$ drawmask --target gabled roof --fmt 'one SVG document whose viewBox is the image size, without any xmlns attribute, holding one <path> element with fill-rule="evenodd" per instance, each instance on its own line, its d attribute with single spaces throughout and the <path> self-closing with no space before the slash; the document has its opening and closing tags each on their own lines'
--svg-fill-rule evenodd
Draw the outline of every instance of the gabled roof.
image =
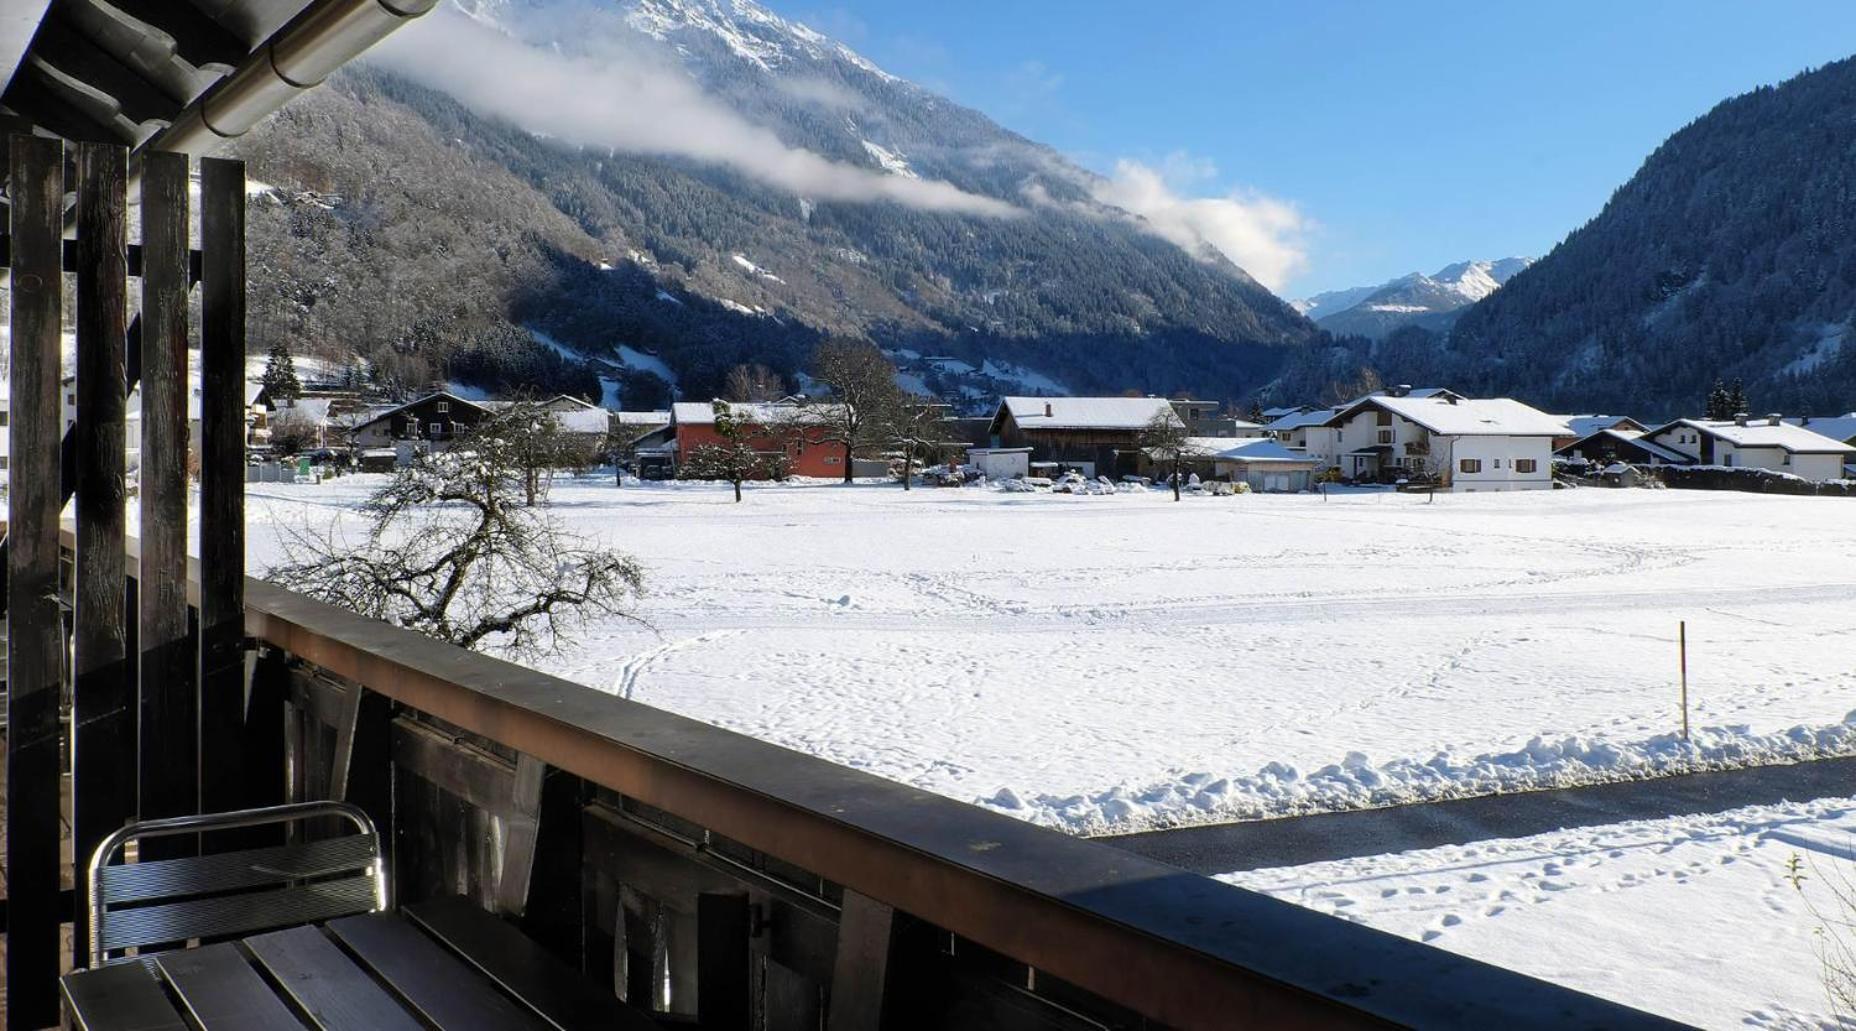
<svg viewBox="0 0 1856 1031">
<path fill-rule="evenodd" d="M 1081 397 L 1026 397 L 1008 396 L 1001 399 L 999 412 L 1009 412 L 1022 430 L 1086 429 L 1138 430 L 1146 428 L 1156 417 L 1164 416 L 1176 425 L 1184 425 L 1168 400 L 1163 398 Z"/>
<path fill-rule="evenodd" d="M 1586 414 L 1557 416 L 1566 423 L 1572 434 L 1582 438 L 1596 433 L 1601 430 L 1619 428 L 1621 424 L 1628 423 L 1642 431 L 1643 424 L 1628 416 L 1600 415 Z"/>
<path fill-rule="evenodd" d="M 1443 436 L 1568 436 L 1569 428 L 1560 419 L 1512 399 L 1456 399 L 1457 395 L 1446 393 L 1431 397 L 1399 396 L 1371 396 L 1340 410 L 1327 423 L 1336 426 L 1365 408 L 1380 408 L 1391 412 L 1435 434 Z"/>
<path fill-rule="evenodd" d="M 653 411 L 617 411 L 611 413 L 613 419 L 618 425 L 635 426 L 663 426 L 671 423 L 671 412 L 667 410 L 657 410 Z"/>
<path fill-rule="evenodd" d="M 1742 426 L 1732 421 L 1680 419 L 1648 431 L 1652 437 L 1679 426 L 1692 428 L 1740 448 L 1779 448 L 1793 454 L 1856 454 L 1856 448 L 1808 429 L 1783 421 L 1773 426 L 1768 418 L 1761 418 Z"/>
<path fill-rule="evenodd" d="M 414 400 L 380 412 L 354 427 L 358 429 L 389 418 L 429 401 L 440 399 L 467 406 L 473 409 L 486 412 L 491 408 L 491 404 L 474 402 L 447 391 L 435 391 Z"/>
<path fill-rule="evenodd" d="M 1273 438 L 1219 438 L 1213 446 L 1218 448 L 1213 455 L 1218 459 L 1256 464 L 1279 463 L 1291 463 L 1312 466 L 1319 464 L 1303 452 L 1291 449 Z M 1207 438 L 1192 438 L 1196 441 L 1205 441 Z"/>
<path fill-rule="evenodd" d="M 1306 405 L 1298 405 L 1294 406 L 1280 406 L 1261 409 L 1266 421 L 1274 421 L 1290 415 L 1306 412 L 1314 410 L 1314 406 Z"/>
<path fill-rule="evenodd" d="M 738 420 L 754 425 L 766 426 L 781 423 L 823 423 L 834 417 L 842 406 L 827 404 L 800 404 L 785 402 L 723 402 Z M 712 425 L 715 421 L 713 402 L 676 402 L 671 407 L 672 422 L 682 425 Z"/>
<path fill-rule="evenodd" d="M 1693 461 L 1693 457 L 1653 442 L 1647 435 L 1632 431 L 1604 428 L 1586 435 L 1574 442 L 1556 450 L 1556 454 L 1578 451 L 1593 443 L 1602 444 L 1609 443 L 1615 446 L 1634 447 L 1662 461 L 1672 464 L 1687 464 Z"/>
<path fill-rule="evenodd" d="M 1804 428 L 1834 440 L 1846 443 L 1856 440 L 1856 411 L 1841 416 L 1825 417 L 1811 417 L 1807 421 L 1796 419 L 1785 420 L 1800 425 Z"/>
<path fill-rule="evenodd" d="M 1424 387 L 1410 389 L 1396 395 L 1393 389 L 1380 389 L 1358 397 L 1340 406 L 1343 410 L 1366 400 L 1377 397 L 1437 398 L 1448 397 L 1463 398 L 1463 396 L 1447 388 L 1439 387 Z"/>
<path fill-rule="evenodd" d="M 1338 409 L 1315 409 L 1317 410 L 1295 411 L 1285 415 L 1267 424 L 1265 428 L 1273 432 L 1285 432 L 1296 429 L 1324 424 L 1337 413 Z"/>
</svg>

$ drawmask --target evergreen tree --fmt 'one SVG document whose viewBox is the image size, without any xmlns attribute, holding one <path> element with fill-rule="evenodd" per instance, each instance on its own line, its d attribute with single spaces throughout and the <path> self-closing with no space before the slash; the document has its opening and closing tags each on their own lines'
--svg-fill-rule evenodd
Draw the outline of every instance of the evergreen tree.
<svg viewBox="0 0 1856 1031">
<path fill-rule="evenodd" d="M 292 401 L 301 396 L 302 387 L 295 371 L 293 357 L 286 341 L 280 339 L 271 346 L 267 363 L 261 382 L 274 405 Z"/>
<path fill-rule="evenodd" d="M 1246 420 L 1252 423 L 1261 424 L 1266 421 L 1261 403 L 1257 400 L 1253 400 L 1247 413 Z"/>
<path fill-rule="evenodd" d="M 1728 391 L 1728 411 L 1725 417 L 1730 419 L 1740 414 L 1750 414 L 1749 402 L 1742 381 L 1736 377 Z"/>
<path fill-rule="evenodd" d="M 1709 420 L 1722 420 L 1731 419 L 1733 412 L 1729 393 L 1723 381 L 1717 378 L 1708 395 L 1704 411 L 1704 417 Z"/>
</svg>

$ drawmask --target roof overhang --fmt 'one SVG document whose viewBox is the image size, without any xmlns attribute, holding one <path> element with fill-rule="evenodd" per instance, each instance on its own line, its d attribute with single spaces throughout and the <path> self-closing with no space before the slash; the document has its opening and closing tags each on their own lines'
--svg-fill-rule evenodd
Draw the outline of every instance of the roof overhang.
<svg viewBox="0 0 1856 1031">
<path fill-rule="evenodd" d="M 5 72 L 0 100 L 10 130 L 139 148 L 206 154 L 245 131 L 410 20 L 428 12 L 438 0 L 24 0 L 10 0 L 0 19 L 0 72 Z"/>
</svg>

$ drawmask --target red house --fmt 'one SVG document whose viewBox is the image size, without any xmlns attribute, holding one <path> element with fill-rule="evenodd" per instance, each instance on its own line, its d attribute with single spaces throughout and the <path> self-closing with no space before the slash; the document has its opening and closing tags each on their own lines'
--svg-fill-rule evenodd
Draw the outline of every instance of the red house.
<svg viewBox="0 0 1856 1031">
<path fill-rule="evenodd" d="M 736 418 L 751 427 L 750 445 L 770 457 L 784 455 L 784 468 L 789 475 L 837 479 L 844 475 L 845 450 L 842 444 L 829 441 L 832 432 L 824 422 L 824 406 L 810 406 L 791 403 L 755 403 L 725 402 Z M 726 443 L 716 429 L 712 402 L 685 402 L 672 404 L 672 421 L 678 466 L 688 461 L 692 452 L 699 447 Z"/>
</svg>

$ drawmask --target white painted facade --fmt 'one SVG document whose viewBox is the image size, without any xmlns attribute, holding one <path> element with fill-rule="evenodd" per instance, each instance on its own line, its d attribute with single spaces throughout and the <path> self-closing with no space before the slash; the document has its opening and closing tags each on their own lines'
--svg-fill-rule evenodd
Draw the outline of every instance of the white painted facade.
<svg viewBox="0 0 1856 1031">
<path fill-rule="evenodd" d="M 1549 489 L 1553 486 L 1551 464 L 1554 440 L 1567 432 L 1563 422 L 1511 399 L 1466 399 L 1445 391 L 1424 397 L 1390 395 L 1365 398 L 1332 417 L 1325 426 L 1335 433 L 1332 464 L 1348 479 L 1429 475 L 1454 492 Z M 1315 444 L 1308 447 L 1310 457 L 1317 457 Z"/>
<path fill-rule="evenodd" d="M 1818 482 L 1843 478 L 1845 464 L 1856 457 L 1856 448 L 1795 425 L 1765 417 L 1741 423 L 1682 419 L 1658 428 L 1645 435 L 1648 440 L 1683 454 L 1701 464 L 1740 468 L 1758 468 L 1792 475 Z"/>
</svg>

